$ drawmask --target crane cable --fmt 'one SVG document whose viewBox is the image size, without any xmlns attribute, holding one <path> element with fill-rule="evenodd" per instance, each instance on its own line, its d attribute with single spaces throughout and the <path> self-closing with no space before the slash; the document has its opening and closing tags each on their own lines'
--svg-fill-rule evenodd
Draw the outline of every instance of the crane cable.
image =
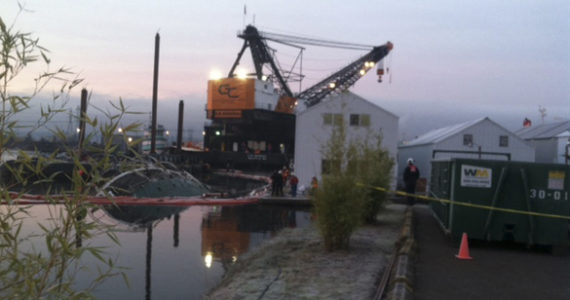
<svg viewBox="0 0 570 300">
<path fill-rule="evenodd" d="M 281 34 L 259 31 L 261 38 L 272 41 L 276 42 L 296 44 L 300 44 L 318 46 L 323 47 L 336 48 L 356 50 L 369 50 L 373 48 L 373 45 L 369 45 L 336 41 L 296 36 L 293 35 Z"/>
<path fill-rule="evenodd" d="M 389 85 L 391 85 L 392 81 L 392 62 L 393 58 L 392 58 L 394 54 L 393 53 L 389 53 L 392 55 L 389 55 L 387 63 L 386 72 L 388 75 L 389 80 L 388 81 Z"/>
</svg>

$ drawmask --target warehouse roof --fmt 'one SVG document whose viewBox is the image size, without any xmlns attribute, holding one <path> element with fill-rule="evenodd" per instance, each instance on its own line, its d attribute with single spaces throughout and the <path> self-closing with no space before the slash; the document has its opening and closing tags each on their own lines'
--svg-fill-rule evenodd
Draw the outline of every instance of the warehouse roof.
<svg viewBox="0 0 570 300">
<path fill-rule="evenodd" d="M 542 124 L 534 126 L 523 128 L 516 131 L 515 134 L 524 139 L 543 139 L 555 137 L 562 133 L 570 130 L 570 121 L 564 121 L 548 124 Z"/>
<path fill-rule="evenodd" d="M 300 108 L 297 112 L 297 116 L 301 115 L 309 111 L 313 111 L 317 107 L 323 106 L 327 105 L 329 101 L 333 101 L 339 99 L 346 99 L 348 96 L 348 100 L 353 101 L 361 101 L 370 105 L 375 108 L 384 112 L 389 115 L 393 116 L 393 117 L 398 119 L 400 117 L 395 114 L 376 104 L 371 102 L 360 96 L 350 91 L 345 91 L 339 94 L 333 94 L 328 96 L 322 101 L 315 105 L 308 108 L 304 107 L 305 108 Z"/>
<path fill-rule="evenodd" d="M 408 142 L 400 147 L 414 146 L 437 143 L 446 139 L 464 130 L 485 120 L 490 120 L 486 117 L 466 122 L 445 127 L 437 129 L 430 131 Z"/>
</svg>

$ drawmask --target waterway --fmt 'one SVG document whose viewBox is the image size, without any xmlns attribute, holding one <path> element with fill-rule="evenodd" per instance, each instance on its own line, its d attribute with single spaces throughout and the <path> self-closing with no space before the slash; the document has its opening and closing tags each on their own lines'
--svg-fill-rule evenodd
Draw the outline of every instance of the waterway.
<svg viewBox="0 0 570 300">
<path fill-rule="evenodd" d="M 223 206 L 165 207 L 156 206 L 102 207 L 90 212 L 88 218 L 104 224 L 115 225 L 115 231 L 121 245 L 117 245 L 104 235 L 83 241 L 84 246 L 106 247 L 105 254 L 116 260 L 116 266 L 123 267 L 128 279 L 129 287 L 120 276 L 107 280 L 95 290 L 94 295 L 100 299 L 200 299 L 203 294 L 219 283 L 225 271 L 245 253 L 272 237 L 279 230 L 286 227 L 304 227 L 311 223 L 310 212 L 305 209 L 279 206 L 243 205 L 241 206 Z M 30 208 L 31 219 L 23 225 L 24 235 L 38 231 L 37 223 L 50 219 L 50 213 L 57 210 L 57 206 L 37 205 Z M 96 275 L 97 260 L 87 254 L 81 263 L 89 268 L 76 276 L 78 286 L 86 286 Z"/>
</svg>

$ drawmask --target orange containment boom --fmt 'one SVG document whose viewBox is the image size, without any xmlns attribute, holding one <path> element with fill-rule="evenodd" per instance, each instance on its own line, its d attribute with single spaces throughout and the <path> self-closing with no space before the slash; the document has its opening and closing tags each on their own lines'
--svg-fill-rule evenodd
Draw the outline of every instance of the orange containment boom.
<svg viewBox="0 0 570 300">
<path fill-rule="evenodd" d="M 149 198 L 139 198 L 127 196 L 115 197 L 109 197 L 89 196 L 84 200 L 90 204 L 105 205 L 130 205 L 153 206 L 157 205 L 164 206 L 184 206 L 207 205 L 240 205 L 257 203 L 259 200 L 259 196 L 242 197 L 234 198 L 211 198 L 199 196 L 189 197 L 171 197 Z M 47 198 L 43 195 L 37 195 L 10 193 L 12 200 L 12 204 L 20 205 L 43 204 L 62 204 L 66 202 L 69 197 L 61 196 L 52 196 Z"/>
</svg>

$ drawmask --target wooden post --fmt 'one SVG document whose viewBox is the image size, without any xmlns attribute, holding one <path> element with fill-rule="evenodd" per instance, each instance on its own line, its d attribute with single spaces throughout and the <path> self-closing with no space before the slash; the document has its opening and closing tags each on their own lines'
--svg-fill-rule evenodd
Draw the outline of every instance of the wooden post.
<svg viewBox="0 0 570 300">
<path fill-rule="evenodd" d="M 78 146 L 79 158 L 81 159 L 83 148 L 84 141 L 85 137 L 85 123 L 87 115 L 86 116 L 87 104 L 87 99 L 88 93 L 86 89 L 84 88 L 81 92 L 80 114 L 79 119 L 79 137 Z"/>
<path fill-rule="evenodd" d="M 156 154 L 156 140 L 157 118 L 157 95 L 158 79 L 159 61 L 160 39 L 160 35 L 156 32 L 155 41 L 155 50 L 154 63 L 153 86 L 152 113 L 151 136 L 151 147 L 150 154 Z"/>
<path fill-rule="evenodd" d="M 184 104 L 183 100 L 180 100 L 179 105 L 178 123 L 177 140 L 177 151 L 180 152 L 181 152 L 182 141 L 183 129 L 184 108 Z"/>
</svg>

